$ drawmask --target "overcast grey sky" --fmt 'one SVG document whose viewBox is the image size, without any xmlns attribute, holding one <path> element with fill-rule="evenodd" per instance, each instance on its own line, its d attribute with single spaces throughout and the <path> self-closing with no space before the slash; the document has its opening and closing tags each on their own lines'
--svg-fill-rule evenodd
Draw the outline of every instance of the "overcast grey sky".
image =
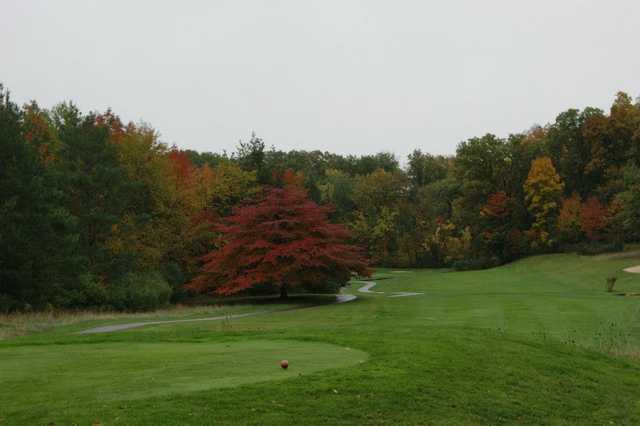
<svg viewBox="0 0 640 426">
<path fill-rule="evenodd" d="M 0 9 L 0 79 L 19 103 L 33 98 L 46 108 L 62 100 L 74 100 L 84 111 L 111 107 L 126 120 L 145 120 L 159 130 L 164 141 L 185 148 L 212 151 L 231 150 L 254 131 L 268 143 L 282 149 L 317 149 L 358 154 L 389 151 L 403 157 L 414 148 L 438 154 L 453 153 L 459 141 L 489 132 L 503 136 L 551 121 L 563 109 L 590 105 L 607 109 L 618 89 L 637 97 L 640 93 L 640 0 L 556 0 L 352 1 L 348 0 L 230 1 L 139 1 L 3 0 Z"/>
</svg>

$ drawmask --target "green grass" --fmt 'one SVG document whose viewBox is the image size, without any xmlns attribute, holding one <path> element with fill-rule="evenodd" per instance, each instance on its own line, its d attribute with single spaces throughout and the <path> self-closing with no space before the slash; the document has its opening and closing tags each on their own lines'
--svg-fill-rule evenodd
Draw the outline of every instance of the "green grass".
<svg viewBox="0 0 640 426">
<path fill-rule="evenodd" d="M 241 342 L 213 343 L 140 343 L 136 344 L 120 343 L 73 344 L 50 346 L 20 346 L 4 350 L 1 374 L 4 386 L 0 390 L 0 399 L 5 401 L 13 396 L 22 395 L 22 404 L 16 400 L 17 409 L 28 410 L 33 406 L 33 398 L 61 405 L 70 399 L 76 402 L 123 401 L 180 393 L 236 386 L 250 383 L 298 377 L 325 369 L 344 367 L 366 361 L 368 356 L 365 352 L 323 343 L 311 342 L 250 340 Z M 280 369 L 279 361 L 289 356 L 292 361 L 289 370 Z M 65 382 L 65 392 L 59 392 L 60 382 Z"/>
<path fill-rule="evenodd" d="M 74 332 L 105 323 L 97 320 L 68 325 L 0 341 L 0 425 L 57 424 L 145 425 L 150 424 L 438 424 L 453 425 L 476 424 L 640 424 L 640 322 L 640 297 L 624 297 L 603 291 L 606 277 L 618 275 L 617 291 L 640 292 L 640 276 L 621 272 L 624 267 L 640 264 L 639 255 L 586 257 L 571 255 L 551 255 L 534 257 L 486 271 L 460 272 L 425 270 L 400 273 L 393 269 L 378 271 L 376 291 L 424 291 L 422 296 L 400 298 L 360 294 L 356 302 L 289 311 L 225 322 L 201 322 L 159 325 L 110 334 L 79 335 Z M 291 360 L 292 370 L 283 373 L 274 363 L 282 357 Z M 360 284 L 355 282 L 346 290 L 355 294 Z"/>
</svg>

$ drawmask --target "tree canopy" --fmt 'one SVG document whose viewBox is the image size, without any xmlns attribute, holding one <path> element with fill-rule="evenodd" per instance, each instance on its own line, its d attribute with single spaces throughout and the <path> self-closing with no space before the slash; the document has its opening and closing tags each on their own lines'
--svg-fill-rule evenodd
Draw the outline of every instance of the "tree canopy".
<svg viewBox="0 0 640 426">
<path fill-rule="evenodd" d="M 351 272 L 364 273 L 363 256 L 376 266 L 480 268 L 507 262 L 527 254 L 574 250 L 585 252 L 620 249 L 624 243 L 640 241 L 640 103 L 624 93 L 616 94 L 608 111 L 590 107 L 563 111 L 550 123 L 504 137 L 486 134 L 460 142 L 454 155 L 431 155 L 418 147 L 410 153 L 405 168 L 393 154 L 341 155 L 323 151 L 280 151 L 255 134 L 240 143 L 236 152 L 197 152 L 163 144 L 157 131 L 146 123 L 124 123 L 113 110 L 83 112 L 70 102 L 46 110 L 33 101 L 18 107 L 0 87 L 0 311 L 57 306 L 79 308 L 100 306 L 130 309 L 150 305 L 132 300 L 153 293 L 155 301 L 178 300 L 188 295 L 187 289 L 231 293 L 254 285 L 276 288 L 332 288 L 344 282 Z M 274 217 L 293 215 L 277 237 L 288 242 L 288 255 L 281 256 L 279 240 L 266 239 L 256 205 Z M 321 267 L 313 253 L 323 253 L 325 266 L 340 257 L 333 275 Z M 232 256 L 241 259 L 233 273 Z M 258 267 L 257 258 L 267 261 Z"/>
<path fill-rule="evenodd" d="M 355 274 L 363 276 L 369 276 L 368 265 L 360 248 L 349 243 L 351 234 L 343 225 L 330 223 L 327 218 L 332 208 L 318 205 L 307 197 L 306 190 L 293 186 L 283 188 L 269 188 L 255 203 L 235 209 L 232 215 L 216 226 L 215 230 L 221 234 L 220 247 L 203 256 L 202 273 L 187 285 L 189 289 L 201 292 L 213 292 L 228 295 L 259 285 L 273 285 L 280 289 L 281 295 L 286 296 L 289 289 L 299 287 L 310 289 L 323 289 L 328 285 L 335 288 L 344 285 Z"/>
</svg>

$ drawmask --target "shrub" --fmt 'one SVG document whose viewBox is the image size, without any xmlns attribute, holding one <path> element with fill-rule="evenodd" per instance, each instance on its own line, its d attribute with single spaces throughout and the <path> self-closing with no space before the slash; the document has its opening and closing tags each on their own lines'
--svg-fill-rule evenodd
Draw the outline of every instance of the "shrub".
<svg viewBox="0 0 640 426">
<path fill-rule="evenodd" d="M 172 289 L 172 295 L 171 302 L 178 302 L 187 298 L 187 293 L 184 289 L 183 285 L 187 281 L 185 272 L 177 262 L 165 262 L 162 267 L 162 275 L 165 279 Z"/>
<path fill-rule="evenodd" d="M 341 282 L 336 280 L 330 280 L 324 283 L 317 285 L 307 285 L 303 286 L 303 290 L 310 293 L 329 294 L 334 294 L 339 292 L 340 290 L 346 283 Z"/>
<path fill-rule="evenodd" d="M 462 271 L 471 270 L 477 270 L 486 269 L 498 266 L 503 263 L 499 258 L 495 257 L 483 257 L 479 258 L 469 258 L 456 261 L 451 266 L 456 270 Z"/>
<path fill-rule="evenodd" d="M 617 280 L 617 277 L 608 277 L 606 281 L 606 287 L 605 287 L 607 292 L 612 292 L 614 288 L 615 284 Z"/>
<path fill-rule="evenodd" d="M 583 255 L 594 255 L 613 252 L 619 252 L 623 250 L 624 246 L 621 242 L 592 242 L 588 243 L 582 243 L 571 247 L 580 254 Z"/>
<path fill-rule="evenodd" d="M 8 295 L 0 293 L 0 313 L 8 313 L 18 309 L 19 305 L 17 301 Z"/>
<path fill-rule="evenodd" d="M 83 274 L 78 277 L 78 282 L 71 288 L 65 289 L 52 300 L 54 306 L 69 308 L 94 308 L 99 307 L 107 303 L 107 293 L 105 287 L 100 281 L 99 277 L 93 274 Z"/>
<path fill-rule="evenodd" d="M 166 306 L 169 302 L 173 290 L 159 272 L 153 271 L 154 272 L 136 273 L 129 273 L 113 284 L 108 290 L 108 304 L 118 310 L 130 310 L 135 311 L 156 309 Z"/>
</svg>

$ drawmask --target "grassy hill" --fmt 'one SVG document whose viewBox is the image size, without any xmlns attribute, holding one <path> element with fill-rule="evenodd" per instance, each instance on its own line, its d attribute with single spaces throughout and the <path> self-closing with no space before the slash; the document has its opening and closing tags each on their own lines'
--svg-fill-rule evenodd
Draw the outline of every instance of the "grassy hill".
<svg viewBox="0 0 640 426">
<path fill-rule="evenodd" d="M 109 334 L 79 335 L 74 332 L 109 322 L 125 322 L 125 318 L 79 322 L 0 341 L 0 425 L 57 424 L 145 425 L 150 424 L 449 424 L 640 424 L 640 297 L 617 294 L 640 292 L 640 275 L 621 272 L 624 267 L 640 264 L 640 255 L 585 257 L 574 255 L 550 255 L 529 258 L 496 269 L 468 272 L 437 270 L 378 270 L 374 294 L 358 293 L 361 283 L 355 281 L 346 291 L 359 296 L 355 302 L 287 311 L 234 320 L 157 325 Z M 604 292 L 605 278 L 616 274 L 619 279 L 614 293 Z M 397 291 L 422 292 L 418 296 L 390 298 Z M 235 306 L 232 312 L 247 312 L 265 307 Z M 279 368 L 278 359 L 288 359 L 291 367 L 286 371 Z"/>
</svg>

